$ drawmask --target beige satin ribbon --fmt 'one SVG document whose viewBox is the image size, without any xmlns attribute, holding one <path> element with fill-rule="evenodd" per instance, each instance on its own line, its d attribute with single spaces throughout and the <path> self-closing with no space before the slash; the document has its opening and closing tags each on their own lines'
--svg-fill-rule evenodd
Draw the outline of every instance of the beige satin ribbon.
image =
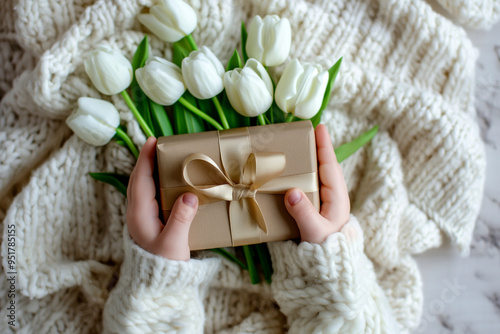
<svg viewBox="0 0 500 334">
<path fill-rule="evenodd" d="M 185 159 L 182 170 L 183 177 L 187 184 L 192 187 L 200 199 L 200 205 L 212 203 L 218 201 L 229 201 L 229 218 L 233 246 L 252 244 L 262 242 L 261 229 L 266 235 L 268 231 L 266 222 L 256 198 L 256 193 L 284 194 L 289 188 L 296 187 L 300 188 L 305 192 L 313 192 L 318 190 L 318 184 L 316 172 L 281 177 L 286 165 L 286 156 L 282 153 L 270 153 L 264 152 L 252 153 L 249 133 L 247 128 L 219 131 L 219 143 L 222 168 L 220 168 L 213 159 L 204 154 L 196 153 L 189 156 Z M 208 166 L 204 169 L 207 174 L 221 178 L 226 183 L 209 185 L 197 185 L 192 182 L 189 170 L 189 166 L 194 163 L 203 163 Z"/>
</svg>

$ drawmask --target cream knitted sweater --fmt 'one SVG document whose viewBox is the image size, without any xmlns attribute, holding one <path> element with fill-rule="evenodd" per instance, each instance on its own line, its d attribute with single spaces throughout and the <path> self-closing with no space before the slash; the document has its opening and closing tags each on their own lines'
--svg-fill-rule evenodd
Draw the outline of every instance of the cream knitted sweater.
<svg viewBox="0 0 500 334">
<path fill-rule="evenodd" d="M 201 253 L 199 259 L 183 263 L 158 258 L 139 249 L 130 240 L 125 227 L 126 200 L 114 188 L 91 180 L 88 171 L 132 172 L 133 159 L 124 148 L 114 143 L 99 148 L 91 147 L 74 136 L 64 122 L 80 96 L 100 97 L 83 70 L 83 58 L 100 42 L 121 50 L 130 58 L 145 33 L 135 18 L 151 0 L 6 0 L 2 5 L 0 24 L 0 219 L 3 229 L 1 253 L 4 273 L 9 273 L 8 236 L 15 230 L 16 327 L 8 328 L 6 307 L 0 308 L 0 332 L 73 333 L 99 332 L 104 328 L 121 331 L 161 331 L 168 325 L 191 333 L 201 329 L 203 319 L 206 332 L 294 332 L 409 332 L 418 325 L 422 306 L 421 277 L 412 255 L 440 245 L 447 237 L 466 254 L 481 201 L 485 162 L 483 148 L 474 119 L 474 65 L 477 53 L 463 31 L 422 0 L 227 1 L 191 0 L 200 20 L 194 36 L 199 45 L 207 45 L 223 60 L 228 60 L 239 39 L 238 25 L 256 15 L 277 14 L 290 19 L 293 37 L 291 57 L 330 65 L 341 56 L 345 58 L 323 121 L 328 125 L 335 146 L 352 139 L 376 123 L 382 129 L 371 143 L 342 164 L 356 219 L 321 245 L 281 242 L 270 245 L 276 271 L 272 285 L 251 286 L 245 274 L 224 260 Z M 500 17 L 500 0 L 442 0 L 438 1 L 458 22 L 474 27 L 488 27 Z M 112 98 L 133 140 L 140 146 L 145 140 L 132 116 L 118 96 Z M 170 46 L 152 37 L 152 54 L 170 58 Z M 9 302 L 7 279 L 0 280 L 0 298 Z"/>
</svg>

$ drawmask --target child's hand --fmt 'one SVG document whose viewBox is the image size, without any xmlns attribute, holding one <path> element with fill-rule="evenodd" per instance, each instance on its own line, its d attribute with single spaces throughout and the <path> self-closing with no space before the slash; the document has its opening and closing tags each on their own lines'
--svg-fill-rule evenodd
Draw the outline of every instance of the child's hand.
<svg viewBox="0 0 500 334">
<path fill-rule="evenodd" d="M 156 153 L 156 141 L 155 137 L 150 137 L 142 148 L 136 165 L 131 175 L 127 191 L 128 204 L 127 215 L 127 224 L 130 235 L 139 246 L 152 253 L 173 260 L 190 260 L 190 250 L 188 244 L 188 236 L 190 225 L 196 214 L 198 205 L 198 197 L 191 193 L 186 193 L 179 197 L 173 207 L 166 225 L 164 226 L 158 217 L 159 207 L 155 197 L 156 191 L 153 177 L 154 167 L 154 160 Z"/>
<path fill-rule="evenodd" d="M 288 191 L 285 196 L 285 204 L 288 211 L 296 221 L 300 231 L 302 241 L 314 243 L 322 243 L 331 234 L 339 231 L 348 220 L 350 215 L 350 204 L 347 190 L 340 165 L 337 161 L 329 135 L 325 126 L 321 124 L 316 127 L 316 137 L 318 164 L 318 168 L 320 180 L 320 196 L 322 203 L 320 213 L 317 212 L 309 200 L 301 190 L 295 188 Z"/>
</svg>

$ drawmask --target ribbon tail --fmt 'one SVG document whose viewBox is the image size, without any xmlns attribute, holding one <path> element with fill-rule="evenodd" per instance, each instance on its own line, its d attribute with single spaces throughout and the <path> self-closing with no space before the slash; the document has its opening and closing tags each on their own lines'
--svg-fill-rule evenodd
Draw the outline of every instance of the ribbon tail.
<svg viewBox="0 0 500 334">
<path fill-rule="evenodd" d="M 256 198 L 246 198 L 247 203 L 250 214 L 262 231 L 267 235 L 268 233 L 267 225 L 265 221 L 265 219 L 260 208 L 260 207 L 255 199 Z"/>
<path fill-rule="evenodd" d="M 243 199 L 236 201 L 230 201 L 229 210 L 232 241 L 233 246 L 237 246 L 261 243 L 262 242 L 261 235 L 261 230 L 250 213 L 249 201 Z"/>
</svg>

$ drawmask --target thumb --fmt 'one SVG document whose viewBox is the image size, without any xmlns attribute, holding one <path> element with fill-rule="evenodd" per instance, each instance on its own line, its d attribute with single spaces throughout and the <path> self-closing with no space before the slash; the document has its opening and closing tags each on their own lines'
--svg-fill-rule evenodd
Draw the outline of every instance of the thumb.
<svg viewBox="0 0 500 334">
<path fill-rule="evenodd" d="M 327 226 L 327 222 L 314 207 L 303 191 L 297 188 L 294 188 L 287 191 L 285 195 L 285 205 L 289 213 L 295 220 L 300 231 L 301 240 L 313 243 L 322 243 L 324 240 L 324 230 Z"/>
<path fill-rule="evenodd" d="M 173 207 L 165 227 L 163 229 L 159 237 L 159 252 L 163 256 L 171 260 L 182 260 L 186 261 L 190 259 L 190 251 L 188 242 L 189 230 L 192 222 L 197 213 L 198 203 L 198 197 L 192 193 L 185 193 L 176 200 Z"/>
</svg>

